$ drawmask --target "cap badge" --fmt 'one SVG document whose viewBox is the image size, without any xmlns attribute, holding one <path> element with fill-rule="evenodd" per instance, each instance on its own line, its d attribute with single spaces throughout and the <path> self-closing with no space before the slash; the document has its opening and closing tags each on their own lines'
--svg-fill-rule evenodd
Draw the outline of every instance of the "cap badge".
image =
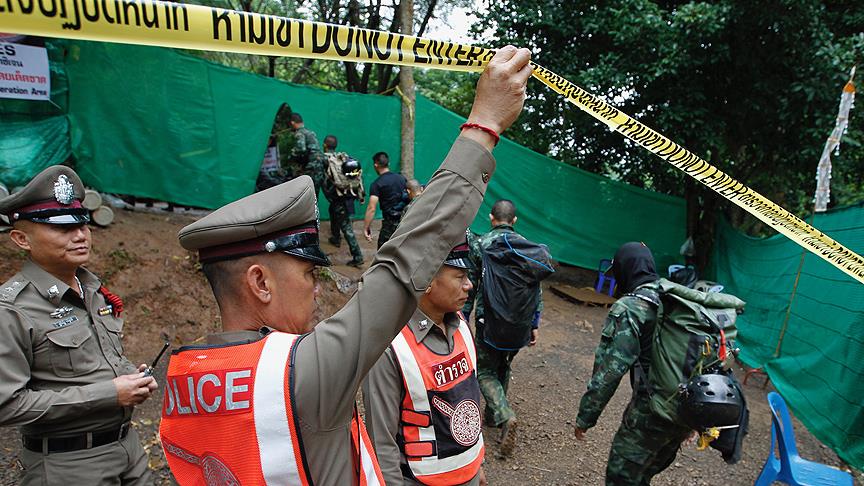
<svg viewBox="0 0 864 486">
<path fill-rule="evenodd" d="M 60 204 L 67 205 L 73 202 L 74 196 L 74 187 L 66 175 L 62 174 L 58 176 L 57 180 L 54 184 L 54 194 L 55 198 Z"/>
<path fill-rule="evenodd" d="M 268 252 L 272 252 L 276 250 L 276 246 L 275 242 L 271 241 L 268 241 L 265 245 L 265 250 Z"/>
</svg>

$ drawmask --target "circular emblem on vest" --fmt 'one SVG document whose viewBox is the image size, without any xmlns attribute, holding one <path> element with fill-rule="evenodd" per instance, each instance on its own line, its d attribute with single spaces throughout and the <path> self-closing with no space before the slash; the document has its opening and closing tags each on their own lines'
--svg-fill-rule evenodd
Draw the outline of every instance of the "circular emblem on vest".
<svg viewBox="0 0 864 486">
<path fill-rule="evenodd" d="M 454 408 L 448 403 L 437 396 L 433 396 L 433 404 L 437 409 L 450 418 L 450 429 L 453 439 L 459 444 L 463 446 L 473 446 L 477 441 L 481 432 L 481 418 L 479 406 L 475 401 L 468 399 L 463 400 Z"/>
<path fill-rule="evenodd" d="M 210 454 L 205 454 L 201 461 L 201 466 L 204 474 L 205 480 L 207 486 L 241 486 L 240 482 L 233 474 L 227 466 L 215 456 Z"/>
</svg>

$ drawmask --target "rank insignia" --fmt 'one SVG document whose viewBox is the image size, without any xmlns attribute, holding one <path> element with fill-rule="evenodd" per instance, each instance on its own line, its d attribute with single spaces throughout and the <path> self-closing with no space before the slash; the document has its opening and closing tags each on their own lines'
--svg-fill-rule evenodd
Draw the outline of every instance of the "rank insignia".
<svg viewBox="0 0 864 486">
<path fill-rule="evenodd" d="M 49 314 L 51 318 L 58 319 L 62 319 L 68 315 L 72 312 L 73 308 L 68 306 L 64 306 L 66 307 L 61 307 L 56 309 Z"/>
<path fill-rule="evenodd" d="M 73 201 L 74 197 L 74 187 L 66 175 L 58 175 L 57 181 L 54 184 L 54 194 L 55 198 L 60 204 L 67 205 Z"/>
<path fill-rule="evenodd" d="M 99 308 L 97 312 L 99 316 L 106 316 L 113 313 L 113 306 L 109 305 L 104 307 Z"/>
</svg>

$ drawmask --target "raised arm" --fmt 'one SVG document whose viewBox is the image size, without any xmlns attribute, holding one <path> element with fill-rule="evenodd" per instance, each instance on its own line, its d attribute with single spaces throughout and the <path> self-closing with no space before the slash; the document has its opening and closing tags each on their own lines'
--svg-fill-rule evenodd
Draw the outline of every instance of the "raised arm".
<svg viewBox="0 0 864 486">
<path fill-rule="evenodd" d="M 423 196 L 408 210 L 393 237 L 383 246 L 362 278 L 357 292 L 344 308 L 322 323 L 300 343 L 297 352 L 297 395 L 304 405 L 299 407 L 301 418 L 309 427 L 326 430 L 343 423 L 350 416 L 354 397 L 362 380 L 415 310 L 418 297 L 428 286 L 449 251 L 463 236 L 476 214 L 496 164 L 490 152 L 495 142 L 494 137 L 480 130 L 468 128 L 463 131 L 440 168 L 433 176 Z M 509 46 L 498 51 L 479 80 L 474 104 L 469 121 L 488 127 L 500 133 L 514 122 L 523 107 L 527 80 L 531 72 L 529 51 Z"/>
</svg>

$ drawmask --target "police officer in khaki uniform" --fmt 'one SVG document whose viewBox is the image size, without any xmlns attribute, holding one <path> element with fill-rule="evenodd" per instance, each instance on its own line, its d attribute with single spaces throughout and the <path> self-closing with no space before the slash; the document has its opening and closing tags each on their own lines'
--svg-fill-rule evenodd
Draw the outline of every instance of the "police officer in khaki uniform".
<svg viewBox="0 0 864 486">
<path fill-rule="evenodd" d="M 423 194 L 405 215 L 396 233 L 378 252 L 350 301 L 336 314 L 320 323 L 311 322 L 316 292 L 315 266 L 327 263 L 318 245 L 317 214 L 311 178 L 303 177 L 230 204 L 180 231 L 180 240 L 185 249 L 199 250 L 204 269 L 216 296 L 224 332 L 208 336 L 209 346 L 255 342 L 274 330 L 296 334 L 305 334 L 291 352 L 290 379 L 286 378 L 299 437 L 297 449 L 304 460 L 291 474 L 302 468 L 316 485 L 350 485 L 358 476 L 359 465 L 353 459 L 351 426 L 357 390 L 368 372 L 416 310 L 418 299 L 428 286 L 452 247 L 463 238 L 481 203 L 495 163 L 491 153 L 497 138 L 481 129 L 465 128 Z M 531 72 L 529 51 L 508 46 L 498 51 L 479 80 L 469 121 L 501 133 L 516 119 L 523 105 L 527 80 Z M 195 454 L 207 452 L 203 439 L 187 438 L 189 446 L 174 447 L 178 460 L 200 464 Z M 250 455 L 260 454 L 266 468 L 286 466 L 267 456 L 281 451 L 256 450 L 238 442 L 234 448 L 246 448 Z M 198 415 L 203 414 L 201 403 L 214 405 L 221 390 L 207 386 L 202 393 L 214 393 L 198 403 Z M 229 470 L 250 466 L 246 463 L 219 465 L 221 477 L 228 477 Z M 233 420 L 251 420 L 240 409 L 231 409 Z M 264 405 L 250 401 L 249 409 L 259 410 Z M 179 428 L 194 412 L 176 420 Z M 162 443 L 173 438 L 166 436 L 163 417 Z M 178 404 L 191 408 L 179 393 Z M 254 393 L 244 388 L 242 397 Z"/>
<path fill-rule="evenodd" d="M 477 380 L 474 339 L 460 311 L 473 285 L 466 274 L 469 266 L 467 241 L 453 249 L 419 301 L 417 309 L 400 334 L 372 369 L 362 385 L 367 424 L 385 481 L 389 485 L 410 485 L 435 484 L 485 486 L 487 482 L 482 467 L 484 449 L 481 431 L 480 386 Z M 441 377 L 426 381 L 422 375 L 439 373 Z M 458 413 L 450 413 L 442 401 L 456 407 Z"/>
<path fill-rule="evenodd" d="M 80 205 L 85 189 L 76 173 L 68 167 L 52 166 L 40 173 L 19 192 L 0 200 L 0 213 L 8 216 L 13 225 L 10 237 L 15 244 L 29 254 L 29 260 L 18 273 L 0 287 L 0 425 L 20 425 L 23 438 L 22 464 L 25 468 L 22 479 L 23 485 L 146 485 L 151 481 L 147 458 L 136 432 L 129 425 L 134 406 L 146 400 L 157 387 L 154 378 L 142 375 L 146 365 L 137 368 L 122 355 L 122 302 L 102 286 L 98 278 L 83 267 L 89 260 L 91 245 L 88 211 Z"/>
</svg>

